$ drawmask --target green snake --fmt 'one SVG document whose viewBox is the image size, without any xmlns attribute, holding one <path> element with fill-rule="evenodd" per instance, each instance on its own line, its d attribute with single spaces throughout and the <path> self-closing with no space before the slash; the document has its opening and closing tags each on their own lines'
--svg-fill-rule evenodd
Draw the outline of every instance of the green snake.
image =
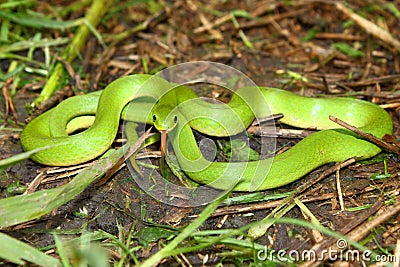
<svg viewBox="0 0 400 267">
<path fill-rule="evenodd" d="M 343 161 L 353 157 L 360 159 L 372 157 L 382 151 L 379 147 L 328 120 L 330 114 L 379 138 L 392 133 L 392 120 L 385 110 L 372 103 L 352 98 L 312 98 L 300 96 L 284 90 L 266 87 L 257 88 L 260 97 L 255 97 L 252 88 L 240 88 L 227 105 L 223 105 L 202 101 L 192 90 L 185 86 L 177 87 L 160 78 L 150 80 L 150 75 L 138 74 L 120 78 L 109 84 L 103 91 L 70 98 L 31 121 L 25 128 L 21 135 L 21 144 L 26 151 L 45 146 L 52 145 L 50 149 L 41 151 L 32 156 L 33 160 L 41 164 L 57 166 L 65 166 L 83 163 L 99 156 L 109 149 L 117 133 L 121 115 L 124 119 L 153 124 L 160 131 L 167 133 L 180 166 L 189 177 L 199 183 L 222 189 L 233 189 L 237 191 L 265 190 L 282 186 L 297 180 L 316 168 L 327 163 Z M 274 157 L 251 162 L 210 162 L 204 158 L 195 140 L 192 129 L 214 136 L 229 136 L 237 134 L 248 126 L 254 119 L 254 111 L 261 117 L 279 113 L 284 115 L 280 122 L 296 127 L 320 130 L 303 139 L 292 148 Z M 77 134 L 69 135 L 68 127 L 80 128 L 72 125 L 75 117 L 95 114 L 95 120 L 89 128 Z M 264 111 L 264 102 L 268 104 L 270 111 Z M 150 112 L 139 112 L 147 108 Z M 253 110 L 248 106 L 253 104 Z"/>
</svg>

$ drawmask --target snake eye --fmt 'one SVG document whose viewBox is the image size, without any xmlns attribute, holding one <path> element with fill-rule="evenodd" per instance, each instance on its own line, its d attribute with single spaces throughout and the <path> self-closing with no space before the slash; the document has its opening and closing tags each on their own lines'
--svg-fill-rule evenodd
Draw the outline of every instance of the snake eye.
<svg viewBox="0 0 400 267">
<path fill-rule="evenodd" d="M 155 122 L 157 118 L 155 114 L 153 116 L 153 122 Z"/>
<path fill-rule="evenodd" d="M 177 124 L 178 119 L 179 118 L 175 115 L 173 120 L 175 124 L 176 122 Z"/>
</svg>

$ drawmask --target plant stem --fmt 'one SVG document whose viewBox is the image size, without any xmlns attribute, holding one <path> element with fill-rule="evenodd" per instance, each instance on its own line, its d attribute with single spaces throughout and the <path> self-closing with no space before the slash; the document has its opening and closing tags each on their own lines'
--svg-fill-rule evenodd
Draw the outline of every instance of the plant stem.
<svg viewBox="0 0 400 267">
<path fill-rule="evenodd" d="M 69 63 L 73 61 L 79 53 L 86 42 L 86 40 L 90 32 L 89 24 L 91 27 L 96 28 L 99 23 L 108 10 L 107 6 L 110 1 L 104 0 L 93 0 L 92 4 L 85 16 L 86 23 L 83 21 L 74 37 L 63 53 L 62 59 Z M 61 81 L 61 79 L 64 75 L 64 69 L 63 64 L 60 62 L 56 64 L 55 68 L 40 94 L 35 101 L 35 106 L 39 105 L 48 99 L 54 92 L 57 88 Z"/>
</svg>

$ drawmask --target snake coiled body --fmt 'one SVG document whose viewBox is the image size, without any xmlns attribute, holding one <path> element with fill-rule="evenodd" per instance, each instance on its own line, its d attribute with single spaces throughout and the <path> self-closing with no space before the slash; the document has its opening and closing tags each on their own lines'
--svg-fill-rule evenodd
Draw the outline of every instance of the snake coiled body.
<svg viewBox="0 0 400 267">
<path fill-rule="evenodd" d="M 372 157 L 381 151 L 379 147 L 338 126 L 328 119 L 330 114 L 379 138 L 392 133 L 392 122 L 388 113 L 378 106 L 368 102 L 349 98 L 313 98 L 303 97 L 290 92 L 273 88 L 259 87 L 264 102 L 268 104 L 272 113 L 281 113 L 285 116 L 281 121 L 286 124 L 302 128 L 309 128 L 321 130 L 307 137 L 287 151 L 272 158 L 250 162 L 209 162 L 202 156 L 190 127 L 207 134 L 221 136 L 236 134 L 242 127 L 237 127 L 237 121 L 231 123 L 232 129 L 225 127 L 230 125 L 230 118 L 226 109 L 233 110 L 243 126 L 247 127 L 255 117 L 242 100 L 234 95 L 230 103 L 225 106 L 203 102 L 188 88 L 183 86 L 167 93 L 162 99 L 154 103 L 154 107 L 149 114 L 139 114 L 131 116 L 139 122 L 154 123 L 157 129 L 168 131 L 178 162 L 191 179 L 203 184 L 207 184 L 220 189 L 233 189 L 239 191 L 250 191 L 274 188 L 293 182 L 319 166 L 332 162 L 339 162 L 354 157 L 361 159 Z M 78 164 L 100 156 L 109 148 L 115 137 L 124 107 L 133 100 L 139 103 L 141 98 L 158 100 L 162 95 L 174 86 L 162 79 L 150 79 L 151 76 L 138 74 L 121 78 L 111 83 L 103 92 L 70 98 L 54 109 L 46 112 L 29 123 L 21 134 L 21 144 L 26 151 L 53 144 L 53 148 L 36 153 L 31 159 L 46 165 L 63 166 Z M 93 125 L 79 134 L 68 136 L 65 129 L 70 120 L 77 116 L 94 114 L 95 118 Z M 202 115 L 190 122 L 191 112 L 223 117 L 225 128 L 220 129 Z M 194 100 L 193 105 L 174 108 L 187 100 Z M 241 88 L 242 91 L 248 92 L 249 88 Z M 146 84 L 149 80 L 153 80 L 150 84 Z M 267 170 L 263 166 L 271 166 Z M 56 129 L 50 125 L 57 125 Z"/>
</svg>

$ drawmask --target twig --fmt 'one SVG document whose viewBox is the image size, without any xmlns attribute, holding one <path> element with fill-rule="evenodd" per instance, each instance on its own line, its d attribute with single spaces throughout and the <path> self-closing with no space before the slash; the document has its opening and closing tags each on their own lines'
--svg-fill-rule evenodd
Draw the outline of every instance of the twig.
<svg viewBox="0 0 400 267">
<path fill-rule="evenodd" d="M 41 183 L 42 182 L 45 175 L 43 171 L 36 176 L 32 182 L 30 182 L 27 188 L 23 194 L 24 195 L 26 195 L 35 192 L 37 188 Z"/>
<path fill-rule="evenodd" d="M 365 221 L 350 232 L 348 232 L 346 236 L 354 241 L 358 241 L 370 232 L 371 230 L 384 222 L 394 215 L 400 212 L 400 204 L 399 199 L 396 199 L 396 202 L 394 206 L 386 207 L 381 208 L 374 216 L 371 220 L 365 220 L 371 216 L 367 216 L 366 217 L 367 213 L 362 215 L 363 219 L 361 221 L 358 217 L 356 221 L 360 222 Z M 320 252 L 329 250 L 338 252 L 344 249 L 347 249 L 347 247 L 341 248 L 338 247 L 334 239 L 330 239 L 323 242 L 315 244 L 311 249 L 311 250 L 316 252 L 316 255 L 321 255 L 323 258 L 323 260 L 328 260 L 328 255 Z M 309 261 L 300 266 L 304 267 L 320 266 L 321 261 Z M 377 202 L 370 210 L 368 213 L 371 214 L 375 213 L 377 208 L 383 203 Z"/>
<path fill-rule="evenodd" d="M 303 192 L 312 185 L 320 181 L 329 175 L 355 162 L 356 160 L 355 158 L 351 158 L 341 163 L 335 165 L 325 170 L 315 179 L 306 182 L 299 187 L 297 189 L 295 193 L 297 194 L 297 195 L 302 193 Z"/>
<path fill-rule="evenodd" d="M 379 77 L 376 77 L 360 81 L 343 83 L 344 86 L 351 87 L 357 87 L 362 86 L 373 85 L 377 83 L 391 82 L 396 82 L 396 80 L 400 79 L 400 74 L 395 74 L 393 75 L 387 75 Z M 338 84 L 339 86 L 342 84 Z"/>
<path fill-rule="evenodd" d="M 400 153 L 400 148 L 396 146 L 386 142 L 378 138 L 371 134 L 365 132 L 335 117 L 330 115 L 329 119 L 343 127 L 352 131 L 360 136 L 377 145 L 387 150 L 395 153 L 398 154 Z"/>
<path fill-rule="evenodd" d="M 361 36 L 357 36 L 343 33 L 330 33 L 332 32 L 325 33 L 321 32 L 323 33 L 318 33 L 313 37 L 316 39 L 325 39 L 338 40 L 357 41 L 363 41 L 365 38 Z"/>
<path fill-rule="evenodd" d="M 338 196 L 341 209 L 341 211 L 344 211 L 345 209 L 345 207 L 343 199 L 342 189 L 340 179 L 340 174 L 339 170 L 336 170 L 336 187 Z"/>
<path fill-rule="evenodd" d="M 13 103 L 12 98 L 8 90 L 8 86 L 12 83 L 13 79 L 13 76 L 5 81 L 2 89 L 3 93 L 3 96 L 5 100 L 5 116 L 6 120 L 9 114 L 9 110 L 11 109 L 13 116 L 14 120 L 17 121 L 18 119 L 17 113 Z"/>
<path fill-rule="evenodd" d="M 288 207 L 293 203 L 294 203 L 294 199 L 312 185 L 316 183 L 333 173 L 340 169 L 353 163 L 356 161 L 353 157 L 343 162 L 327 169 L 320 174 L 317 178 L 306 182 L 297 188 L 297 190 L 290 196 L 283 200 L 280 205 L 275 208 L 268 216 L 270 218 L 276 214 L 280 213 L 280 212 Z M 256 239 L 262 236 L 267 231 L 271 224 L 267 223 L 265 224 L 260 224 L 255 227 L 250 227 L 248 234 L 252 239 Z"/>
<path fill-rule="evenodd" d="M 396 246 L 393 253 L 395 259 L 392 266 L 397 267 L 399 267 L 400 265 L 400 240 L 398 239 L 397 238 Z"/>
<path fill-rule="evenodd" d="M 265 202 L 252 204 L 248 204 L 229 206 L 220 208 L 215 211 L 210 217 L 222 216 L 228 214 L 244 213 L 249 212 L 268 209 L 283 205 L 286 199 L 282 200 L 271 201 Z M 307 184 L 306 188 L 311 185 L 314 184 L 339 169 L 349 165 L 356 161 L 353 159 L 344 162 L 336 165 L 324 171 L 320 175 L 317 179 L 311 181 Z M 328 194 L 309 197 L 303 195 L 298 198 L 303 202 L 310 202 L 331 199 L 337 195 L 334 193 L 328 193 Z M 353 191 L 351 192 L 347 192 L 342 195 L 346 196 L 350 196 L 358 194 L 358 192 Z M 366 187 L 366 192 L 372 191 L 376 189 L 375 187 Z M 191 215 L 188 217 L 197 217 L 197 215 Z M 301 186 L 299 189 L 303 190 Z"/>
<path fill-rule="evenodd" d="M 283 200 L 277 200 L 273 201 L 249 204 L 241 204 L 223 207 L 216 210 L 210 217 L 214 217 L 227 215 L 231 214 L 246 213 L 274 208 L 280 205 Z M 322 195 L 308 196 L 303 195 L 303 197 L 299 199 L 304 203 L 310 203 L 320 201 L 329 200 L 336 197 L 338 195 L 333 192 L 331 193 L 327 193 Z M 356 190 L 343 193 L 343 196 L 347 197 L 354 196 L 368 192 L 376 190 L 376 186 L 369 186 L 360 191 Z M 394 182 L 384 185 L 387 186 L 398 186 Z M 199 216 L 196 214 L 194 215 L 189 215 L 188 218 L 193 218 Z"/>
<path fill-rule="evenodd" d="M 95 185 L 100 186 L 106 183 L 110 178 L 110 177 L 123 167 L 123 165 L 127 159 L 128 159 L 139 150 L 143 143 L 144 143 L 145 139 L 153 135 L 154 134 L 150 133 L 151 129 L 150 127 L 133 145 L 132 144 L 126 152 L 124 152 L 124 157 L 121 157 L 111 168 L 107 170 L 105 174 Z M 122 149 L 124 148 L 119 148 Z"/>
<path fill-rule="evenodd" d="M 338 1 L 339 2 L 335 2 L 335 4 L 336 8 L 342 12 L 347 16 L 354 21 L 367 32 L 372 35 L 386 43 L 390 46 L 392 46 L 398 51 L 400 51 L 400 41 L 393 37 L 389 32 L 373 23 L 363 18 L 355 13 L 351 10 L 346 7 L 340 2 Z"/>
<path fill-rule="evenodd" d="M 400 107 L 400 103 L 396 102 L 398 103 L 389 103 L 380 105 L 380 107 L 384 108 L 385 109 L 394 109 Z"/>
</svg>

